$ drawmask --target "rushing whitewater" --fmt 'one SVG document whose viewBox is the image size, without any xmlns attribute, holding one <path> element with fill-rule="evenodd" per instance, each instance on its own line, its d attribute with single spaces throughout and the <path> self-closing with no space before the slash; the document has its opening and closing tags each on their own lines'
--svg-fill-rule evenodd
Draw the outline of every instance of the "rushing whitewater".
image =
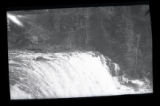
<svg viewBox="0 0 160 106">
<path fill-rule="evenodd" d="M 115 63 L 112 64 L 114 65 L 113 69 L 109 66 L 111 61 L 110 59 L 102 55 L 102 54 L 90 51 L 86 52 L 75 52 L 53 53 L 37 53 L 26 51 L 9 51 L 9 69 L 10 87 L 10 91 L 11 99 L 35 99 L 56 98 L 60 98 L 83 97 L 96 96 L 119 95 L 126 94 L 145 93 L 149 93 L 153 91 L 145 81 L 137 80 L 130 81 L 130 87 L 127 78 L 123 77 L 119 81 L 119 77 L 116 73 L 114 77 L 111 73 L 120 71 L 120 67 Z M 123 84 L 128 82 L 128 85 Z"/>
</svg>

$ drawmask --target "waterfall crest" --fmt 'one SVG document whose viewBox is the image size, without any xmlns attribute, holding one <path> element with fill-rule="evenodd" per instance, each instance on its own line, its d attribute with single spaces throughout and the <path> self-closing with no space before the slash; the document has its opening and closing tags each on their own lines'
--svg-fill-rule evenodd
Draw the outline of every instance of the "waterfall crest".
<svg viewBox="0 0 160 106">
<path fill-rule="evenodd" d="M 59 98 L 82 97 L 96 96 L 119 95 L 125 94 L 144 93 L 148 93 L 153 91 L 146 89 L 145 83 L 139 80 L 135 80 L 131 85 L 135 82 L 136 86 L 128 86 L 124 85 L 119 81 L 118 76 L 113 76 L 111 73 L 113 70 L 108 66 L 110 59 L 102 55 L 102 54 L 91 51 L 84 52 L 50 53 L 37 53 L 25 51 L 18 51 L 14 52 L 9 52 L 9 67 L 10 89 L 11 99 L 36 99 L 55 98 Z M 120 67 L 115 63 L 113 63 L 115 67 L 114 68 L 115 71 L 119 71 Z M 139 87 L 144 87 L 144 90 L 134 90 Z M 137 84 L 136 82 L 141 82 Z"/>
</svg>

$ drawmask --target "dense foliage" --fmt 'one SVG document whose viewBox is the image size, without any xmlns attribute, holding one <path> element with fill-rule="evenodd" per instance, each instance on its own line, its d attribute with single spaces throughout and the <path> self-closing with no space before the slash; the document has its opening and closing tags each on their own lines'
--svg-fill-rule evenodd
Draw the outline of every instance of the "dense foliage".
<svg viewBox="0 0 160 106">
<path fill-rule="evenodd" d="M 8 45 L 9 49 L 24 49 L 33 50 L 38 52 L 41 51 L 45 52 L 48 51 L 53 52 L 71 50 L 94 50 L 98 51 L 111 58 L 112 60 L 120 65 L 121 71 L 123 73 L 125 73 L 131 77 L 136 77 L 140 78 L 144 77 L 152 78 L 152 45 L 151 26 L 149 12 L 147 15 L 146 13 L 150 8 L 146 5 L 140 6 L 124 6 L 108 7 L 104 7 L 76 8 L 60 9 L 56 9 L 36 11 L 13 11 L 9 13 L 19 15 L 23 15 L 25 18 L 20 19 L 25 27 L 20 27 L 12 23 L 9 24 L 10 28 L 10 31 L 8 31 Z"/>
</svg>

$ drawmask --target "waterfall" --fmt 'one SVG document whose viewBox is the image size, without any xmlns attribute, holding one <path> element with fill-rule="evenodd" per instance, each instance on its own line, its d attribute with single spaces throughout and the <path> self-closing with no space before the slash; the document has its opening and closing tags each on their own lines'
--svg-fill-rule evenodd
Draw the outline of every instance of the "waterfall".
<svg viewBox="0 0 160 106">
<path fill-rule="evenodd" d="M 57 98 L 62 98 L 83 97 L 102 96 L 119 95 L 126 94 L 145 93 L 152 92 L 152 90 L 146 88 L 146 84 L 139 80 L 133 81 L 137 86 L 127 86 L 121 83 L 118 76 L 113 76 L 111 73 L 111 69 L 108 65 L 108 60 L 111 61 L 100 53 L 98 54 L 92 51 L 80 52 L 73 52 L 51 53 L 36 53 L 28 51 L 10 51 L 9 54 L 9 69 L 10 91 L 11 99 L 34 99 Z M 115 72 L 121 68 L 116 63 L 112 63 L 116 65 L 115 66 Z M 135 90 L 135 87 L 142 89 Z M 141 82 L 140 84 L 135 82 L 137 81 Z M 134 85 L 133 83 L 129 85 Z"/>
</svg>

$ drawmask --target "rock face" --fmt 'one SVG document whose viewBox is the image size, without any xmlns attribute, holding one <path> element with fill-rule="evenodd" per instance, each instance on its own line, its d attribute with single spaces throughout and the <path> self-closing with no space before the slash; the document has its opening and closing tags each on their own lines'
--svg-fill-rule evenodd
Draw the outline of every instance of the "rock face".
<svg viewBox="0 0 160 106">
<path fill-rule="evenodd" d="M 50 60 L 43 57 L 39 56 L 40 57 L 35 57 L 37 58 L 33 60 L 37 61 L 48 61 Z"/>
</svg>

